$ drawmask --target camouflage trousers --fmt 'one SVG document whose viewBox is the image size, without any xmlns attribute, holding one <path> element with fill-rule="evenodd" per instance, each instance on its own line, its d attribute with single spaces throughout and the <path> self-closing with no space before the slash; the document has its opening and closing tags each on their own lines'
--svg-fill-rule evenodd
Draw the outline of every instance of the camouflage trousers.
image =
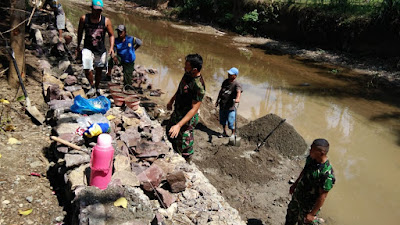
<svg viewBox="0 0 400 225">
<path fill-rule="evenodd" d="M 169 134 L 168 134 L 171 127 L 178 123 L 181 120 L 175 115 L 177 114 L 173 113 L 169 122 L 166 129 L 167 135 L 175 150 L 177 152 L 183 156 L 184 158 L 188 160 L 194 152 L 193 146 L 194 142 L 194 130 L 199 120 L 198 114 L 196 114 L 191 118 L 189 122 L 188 122 L 183 126 L 182 126 L 178 135 L 176 138 L 170 138 Z"/>
<path fill-rule="evenodd" d="M 308 207 L 303 204 L 300 203 L 305 202 L 309 202 L 307 201 L 300 201 L 293 197 L 288 206 L 287 212 L 285 225 L 297 225 L 295 224 L 301 225 L 308 224 L 313 225 L 317 225 L 319 224 L 318 219 L 316 219 L 310 223 L 305 223 L 304 220 L 307 214 L 311 211 L 312 207 Z"/>
</svg>

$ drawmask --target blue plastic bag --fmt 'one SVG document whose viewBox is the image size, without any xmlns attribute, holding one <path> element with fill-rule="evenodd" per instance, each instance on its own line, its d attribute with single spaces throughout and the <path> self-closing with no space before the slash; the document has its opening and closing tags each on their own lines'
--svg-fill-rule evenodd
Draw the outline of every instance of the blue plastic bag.
<svg viewBox="0 0 400 225">
<path fill-rule="evenodd" d="M 92 99 L 86 99 L 79 95 L 77 96 L 76 96 L 74 100 L 74 104 L 71 107 L 71 111 L 75 113 L 84 114 L 90 115 L 91 114 L 99 113 L 104 114 L 110 109 L 111 103 L 109 99 L 104 96 L 100 96 L 96 98 Z"/>
</svg>

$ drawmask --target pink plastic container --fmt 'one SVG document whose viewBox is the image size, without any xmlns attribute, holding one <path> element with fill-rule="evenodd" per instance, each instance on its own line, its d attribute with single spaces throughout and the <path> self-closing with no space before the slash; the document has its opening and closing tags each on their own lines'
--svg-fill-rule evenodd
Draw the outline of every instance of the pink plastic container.
<svg viewBox="0 0 400 225">
<path fill-rule="evenodd" d="M 93 148 L 91 158 L 91 167 L 90 186 L 95 186 L 103 190 L 107 188 L 108 185 L 111 180 L 112 172 L 114 149 L 111 144 L 113 138 L 108 134 L 100 134 L 97 141 L 97 145 Z"/>
</svg>

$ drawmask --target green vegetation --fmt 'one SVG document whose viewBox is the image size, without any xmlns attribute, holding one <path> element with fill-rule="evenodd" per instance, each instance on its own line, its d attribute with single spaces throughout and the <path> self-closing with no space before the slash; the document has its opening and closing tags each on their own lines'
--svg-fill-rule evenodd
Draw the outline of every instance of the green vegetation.
<svg viewBox="0 0 400 225">
<path fill-rule="evenodd" d="M 177 14 L 181 17 L 188 18 L 195 21 L 208 22 L 232 29 L 240 33 L 261 34 L 257 32 L 257 24 L 270 23 L 279 23 L 280 16 L 284 16 L 287 11 L 291 12 L 296 11 L 300 13 L 316 11 L 329 17 L 334 16 L 342 23 L 347 21 L 351 22 L 357 18 L 395 20 L 400 14 L 400 0 L 280 0 L 276 1 L 270 0 L 193 0 L 178 0 L 174 2 L 176 8 L 173 12 Z"/>
<path fill-rule="evenodd" d="M 256 36 L 269 37 L 299 42 L 306 44 L 311 43 L 348 51 L 360 38 L 364 38 L 367 44 L 367 37 L 374 37 L 379 35 L 389 37 L 392 44 L 399 40 L 400 19 L 400 0 L 176 0 L 171 2 L 174 7 L 173 11 L 179 17 L 198 22 L 208 23 L 215 26 L 231 30 L 244 35 L 248 34 Z M 376 42 L 385 42 L 381 36 L 382 40 L 377 37 Z"/>
</svg>

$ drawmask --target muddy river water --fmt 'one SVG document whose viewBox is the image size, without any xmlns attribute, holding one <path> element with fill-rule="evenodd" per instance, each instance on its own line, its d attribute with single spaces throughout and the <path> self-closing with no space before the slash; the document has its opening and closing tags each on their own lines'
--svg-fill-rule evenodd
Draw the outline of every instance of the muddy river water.
<svg viewBox="0 0 400 225">
<path fill-rule="evenodd" d="M 337 181 L 323 208 L 323 217 L 328 218 L 328 224 L 345 225 L 400 224 L 400 113 L 399 102 L 360 95 L 357 89 L 366 88 L 355 85 L 353 77 L 358 75 L 352 71 L 327 65 L 317 64 L 285 55 L 275 54 L 235 42 L 233 33 L 223 35 L 219 32 L 199 33 L 193 31 L 207 29 L 201 28 L 187 29 L 170 22 L 145 18 L 130 12 L 120 13 L 113 11 L 105 11 L 112 20 L 113 25 L 126 24 L 128 33 L 142 39 L 144 44 L 137 52 L 136 64 L 154 68 L 160 72 L 149 79 L 155 88 L 160 88 L 167 93 L 162 97 L 167 102 L 176 89 L 183 72 L 184 56 L 190 53 L 200 53 L 205 61 L 202 73 L 206 81 L 207 93 L 215 98 L 220 85 L 227 75 L 226 70 L 234 66 L 241 70 L 237 80 L 242 84 L 244 90 L 238 113 L 249 119 L 256 119 L 271 112 L 287 119 L 309 144 L 315 138 L 323 137 L 329 140 L 331 147 L 329 156 L 335 170 Z M 89 11 L 89 7 L 63 1 L 68 18 L 77 26 L 79 16 Z"/>
</svg>

